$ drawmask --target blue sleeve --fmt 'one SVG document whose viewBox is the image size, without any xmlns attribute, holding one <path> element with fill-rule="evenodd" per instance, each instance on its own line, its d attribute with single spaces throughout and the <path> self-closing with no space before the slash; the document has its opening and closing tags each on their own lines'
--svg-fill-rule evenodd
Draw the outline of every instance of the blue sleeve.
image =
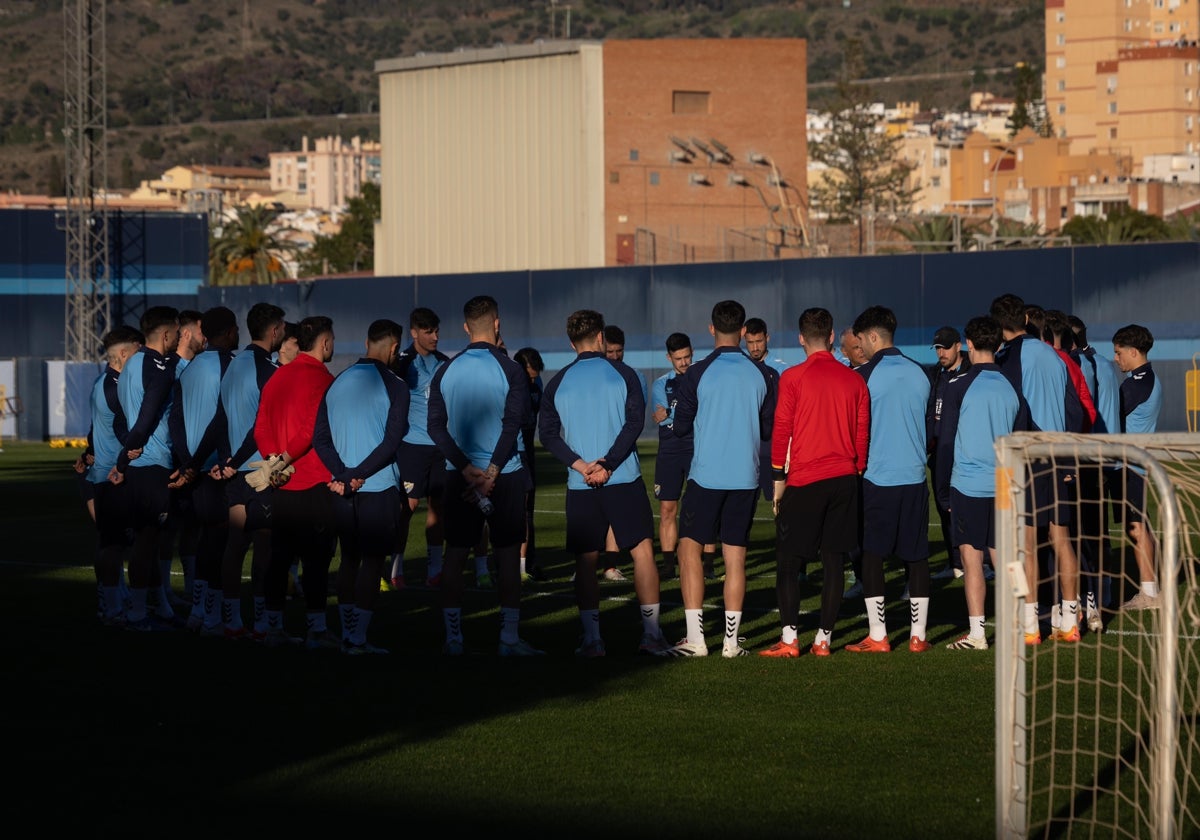
<svg viewBox="0 0 1200 840">
<path fill-rule="evenodd" d="M 330 471 L 332 480 L 339 481 L 344 481 L 342 474 L 346 468 L 335 447 L 328 417 L 327 399 L 328 391 L 320 402 L 314 427 L 312 447 L 326 468 Z"/>
<path fill-rule="evenodd" d="M 645 413 L 645 398 L 639 378 L 632 368 L 622 364 L 618 368 L 622 375 L 627 387 L 627 396 L 625 406 L 625 423 L 613 444 L 602 460 L 606 469 L 615 470 L 629 455 L 634 448 L 644 425 Z"/>
<path fill-rule="evenodd" d="M 448 416 L 444 399 L 441 392 L 441 382 L 451 363 L 439 367 L 431 382 L 428 400 L 428 433 L 445 458 L 461 472 L 470 462 L 454 440 L 448 429 Z"/>
<path fill-rule="evenodd" d="M 172 387 L 172 398 L 168 416 L 168 429 L 170 441 L 176 464 L 182 467 L 190 464 L 192 458 L 187 446 L 187 435 L 183 409 L 183 395 L 182 388 L 177 378 Z"/>
<path fill-rule="evenodd" d="M 385 427 L 386 431 L 383 439 L 366 457 L 357 467 L 346 471 L 344 476 L 339 477 L 339 471 L 329 468 L 335 480 L 348 481 L 354 479 L 366 479 L 396 460 L 401 441 L 408 432 L 409 391 L 403 380 L 392 374 L 384 365 L 376 364 L 390 399 L 390 405 Z M 322 408 L 325 404 L 323 399 Z"/>
<path fill-rule="evenodd" d="M 506 373 L 509 386 L 501 426 L 501 432 L 491 458 L 491 463 L 501 468 L 510 460 L 517 448 L 517 439 L 531 410 L 528 376 L 522 367 L 496 350 L 494 354 Z"/>
<path fill-rule="evenodd" d="M 653 382 L 652 391 L 651 404 L 655 406 L 660 406 L 667 410 L 668 414 L 658 425 L 662 428 L 671 424 L 670 407 L 667 402 L 666 389 L 666 377 L 659 377 Z"/>
<path fill-rule="evenodd" d="M 685 437 L 693 431 L 693 427 L 698 408 L 698 402 L 696 380 L 699 374 L 699 367 L 694 364 L 682 375 L 675 378 L 677 384 L 675 391 L 676 400 L 673 418 L 673 429 L 676 436 Z"/>
<path fill-rule="evenodd" d="M 128 451 L 144 447 L 160 420 L 166 403 L 170 398 L 175 379 L 173 366 L 168 365 L 161 369 L 154 364 L 142 364 L 144 391 L 137 419 L 129 431 L 117 464 L 118 471 L 123 472 L 129 463 Z"/>
<path fill-rule="evenodd" d="M 559 385 L 564 375 L 572 367 L 568 365 L 554 377 L 544 391 L 538 417 L 539 434 L 542 445 L 558 460 L 569 468 L 580 456 L 563 440 L 561 418 L 555 402 Z"/>
<path fill-rule="evenodd" d="M 111 377 L 106 377 L 103 386 L 103 391 L 105 402 L 113 415 L 112 428 L 113 433 L 117 440 L 124 446 L 128 436 L 128 427 L 126 417 L 118 396 L 116 380 Z"/>
</svg>

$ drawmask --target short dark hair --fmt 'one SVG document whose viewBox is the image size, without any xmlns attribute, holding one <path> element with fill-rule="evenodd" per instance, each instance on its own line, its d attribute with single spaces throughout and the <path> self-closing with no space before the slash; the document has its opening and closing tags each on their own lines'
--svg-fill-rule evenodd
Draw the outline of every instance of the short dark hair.
<svg viewBox="0 0 1200 840">
<path fill-rule="evenodd" d="M 798 328 L 806 343 L 812 343 L 827 344 L 833 329 L 833 319 L 831 314 L 828 310 L 818 307 L 814 307 L 803 310 L 798 320 Z"/>
<path fill-rule="evenodd" d="M 284 321 L 284 341 L 291 339 L 299 340 L 299 324 L 289 321 Z"/>
<path fill-rule="evenodd" d="M 1044 330 L 1046 317 L 1046 311 L 1040 306 L 1036 304 L 1025 304 L 1025 314 L 1026 318 L 1025 331 L 1030 335 L 1039 339 L 1045 340 Z"/>
<path fill-rule="evenodd" d="M 178 325 L 179 317 L 179 311 L 173 307 L 160 305 L 148 308 L 140 318 L 140 330 L 146 337 L 166 326 L 173 325 Z"/>
<path fill-rule="evenodd" d="M 129 325 L 124 324 L 114 328 L 104 336 L 102 341 L 103 347 L 106 351 L 111 348 L 117 345 L 129 343 L 133 343 L 140 344 L 144 343 L 144 337 L 140 330 Z"/>
<path fill-rule="evenodd" d="M 999 321 L 990 316 L 978 316 L 969 320 L 964 328 L 964 335 L 972 344 L 976 350 L 994 353 L 999 347 L 1003 339 L 1003 336 Z"/>
<path fill-rule="evenodd" d="M 1075 334 L 1070 325 L 1066 313 L 1060 310 L 1049 310 L 1044 313 L 1044 323 L 1042 333 L 1043 340 L 1050 341 L 1057 339 L 1061 350 L 1070 351 L 1075 346 Z"/>
<path fill-rule="evenodd" d="M 301 352 L 307 352 L 313 349 L 318 338 L 325 333 L 333 330 L 333 320 L 326 316 L 309 316 L 299 322 L 298 346 Z"/>
<path fill-rule="evenodd" d="M 373 344 L 388 339 L 393 339 L 398 342 L 404 339 L 404 329 L 396 322 L 390 319 L 378 319 L 369 324 L 367 335 L 367 341 Z"/>
<path fill-rule="evenodd" d="M 469 323 L 476 322 L 486 318 L 498 318 L 499 310 L 498 303 L 493 297 L 486 295 L 478 295 L 467 301 L 463 308 L 464 320 Z"/>
<path fill-rule="evenodd" d="M 605 326 L 603 315 L 595 310 L 581 309 L 574 312 L 569 315 L 566 322 L 566 328 L 568 339 L 574 344 L 594 336 L 603 331 L 607 341 L 609 327 Z"/>
<path fill-rule="evenodd" d="M 1081 348 L 1086 348 L 1088 343 L 1086 324 L 1078 317 L 1074 315 L 1069 315 L 1067 319 L 1075 335 L 1075 344 Z"/>
<path fill-rule="evenodd" d="M 856 335 L 872 330 L 885 334 L 889 340 L 893 338 L 897 327 L 897 320 L 893 311 L 887 307 L 877 305 L 866 308 L 855 320 L 852 329 Z"/>
<path fill-rule="evenodd" d="M 714 305 L 711 315 L 711 323 L 715 332 L 724 335 L 731 335 L 739 333 L 745 324 L 745 308 L 735 300 L 723 300 Z"/>
<path fill-rule="evenodd" d="M 680 332 L 674 332 L 669 335 L 666 340 L 665 345 L 667 353 L 671 354 L 683 349 L 690 349 L 692 346 L 689 335 Z"/>
<path fill-rule="evenodd" d="M 604 325 L 604 336 L 607 345 L 617 345 L 623 347 L 626 343 L 625 333 L 621 327 L 612 324 Z"/>
<path fill-rule="evenodd" d="M 538 350 L 532 347 L 523 347 L 516 351 L 513 357 L 515 361 L 540 373 L 545 369 L 543 360 Z"/>
<path fill-rule="evenodd" d="M 269 329 L 277 323 L 282 322 L 285 316 L 285 311 L 276 305 L 264 302 L 258 302 L 251 307 L 246 318 L 246 324 L 251 340 L 257 341 L 265 338 Z"/>
<path fill-rule="evenodd" d="M 1020 332 L 1025 330 L 1026 316 L 1025 304 L 1022 298 L 1012 293 L 1007 293 L 994 298 L 989 308 L 989 315 L 995 319 L 1000 325 L 1002 330 Z"/>
<path fill-rule="evenodd" d="M 193 309 L 186 309 L 178 311 L 178 322 L 181 326 L 187 324 L 198 324 L 202 321 L 203 313 Z"/>
<path fill-rule="evenodd" d="M 1155 343 L 1152 334 L 1147 327 L 1136 324 L 1129 324 L 1117 330 L 1114 334 L 1112 340 L 1113 346 L 1129 347 L 1137 350 L 1147 355 Z"/>
<path fill-rule="evenodd" d="M 216 306 L 205 311 L 201 317 L 201 329 L 207 340 L 217 339 L 232 330 L 236 330 L 238 325 L 236 315 L 230 308 L 223 306 Z"/>
<path fill-rule="evenodd" d="M 426 307 L 417 307 L 410 312 L 409 325 L 410 329 L 434 330 L 440 326 L 440 320 L 437 314 L 433 310 Z"/>
<path fill-rule="evenodd" d="M 755 317 L 745 320 L 745 330 L 746 334 L 758 335 L 760 334 L 765 335 L 769 333 L 765 321 L 761 318 Z"/>
</svg>

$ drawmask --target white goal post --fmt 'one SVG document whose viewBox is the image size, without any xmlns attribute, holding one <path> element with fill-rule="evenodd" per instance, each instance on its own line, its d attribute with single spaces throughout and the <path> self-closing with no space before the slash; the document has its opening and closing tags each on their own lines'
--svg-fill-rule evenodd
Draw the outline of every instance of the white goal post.
<svg viewBox="0 0 1200 840">
<path fill-rule="evenodd" d="M 1063 433 L 1017 433 L 997 439 L 996 504 L 996 837 L 1002 838 L 1049 837 L 1183 838 L 1200 836 L 1200 742 L 1200 598 L 1196 570 L 1197 530 L 1200 526 L 1200 434 L 1082 435 Z M 1032 499 L 1032 507 L 1073 511 L 1070 544 L 1078 556 L 1085 554 L 1089 526 L 1081 538 L 1079 522 L 1112 522 L 1101 534 L 1091 534 L 1093 569 L 1084 568 L 1079 593 L 1090 587 L 1099 603 L 1101 622 L 1078 641 L 1054 641 L 1046 631 L 1057 616 L 1060 562 L 1053 541 L 1038 533 L 1039 580 L 1026 583 L 1024 530 L 1034 485 L 1032 474 L 1066 475 L 1067 495 Z M 1075 493 L 1085 472 L 1102 488 L 1108 479 L 1119 492 L 1130 474 L 1144 476 L 1143 522 L 1155 539 L 1154 559 L 1159 593 L 1155 609 L 1121 610 L 1122 602 L 1140 590 L 1133 542 L 1112 515 L 1112 499 L 1108 491 Z M 1027 644 L 1025 605 L 1038 601 L 1042 642 Z"/>
</svg>

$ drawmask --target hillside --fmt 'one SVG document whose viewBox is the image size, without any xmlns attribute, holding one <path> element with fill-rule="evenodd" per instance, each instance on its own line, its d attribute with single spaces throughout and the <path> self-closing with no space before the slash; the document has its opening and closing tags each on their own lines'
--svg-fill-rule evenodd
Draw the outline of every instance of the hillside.
<svg viewBox="0 0 1200 840">
<path fill-rule="evenodd" d="M 1022 61 L 1039 65 L 1044 61 L 1044 0 L 813 0 L 789 3 L 760 0 L 536 0 L 527 4 L 500 0 L 107 0 L 108 181 L 113 188 L 130 188 L 178 163 L 266 166 L 268 151 L 296 147 L 304 134 L 378 137 L 378 85 L 373 66 L 378 59 L 552 38 L 801 37 L 808 39 L 810 101 L 817 106 L 839 70 L 845 39 L 861 40 L 875 97 L 886 102 L 918 99 L 925 108 L 961 108 L 971 89 L 985 87 L 1000 95 L 1010 92 L 1008 73 L 990 73 Z M 64 67 L 63 0 L 3 0 L 0 13 L 0 190 L 61 194 Z"/>
</svg>

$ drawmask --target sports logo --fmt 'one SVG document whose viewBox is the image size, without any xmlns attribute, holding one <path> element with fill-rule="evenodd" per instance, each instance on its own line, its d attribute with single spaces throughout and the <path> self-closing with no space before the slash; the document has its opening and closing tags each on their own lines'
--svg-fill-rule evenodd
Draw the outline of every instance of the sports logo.
<svg viewBox="0 0 1200 840">
<path fill-rule="evenodd" d="M 410 495 L 415 487 L 415 482 L 407 481 L 402 483 L 406 495 Z"/>
<path fill-rule="evenodd" d="M 661 488 L 661 484 L 654 484 L 654 495 L 657 500 L 660 495 Z"/>
</svg>

